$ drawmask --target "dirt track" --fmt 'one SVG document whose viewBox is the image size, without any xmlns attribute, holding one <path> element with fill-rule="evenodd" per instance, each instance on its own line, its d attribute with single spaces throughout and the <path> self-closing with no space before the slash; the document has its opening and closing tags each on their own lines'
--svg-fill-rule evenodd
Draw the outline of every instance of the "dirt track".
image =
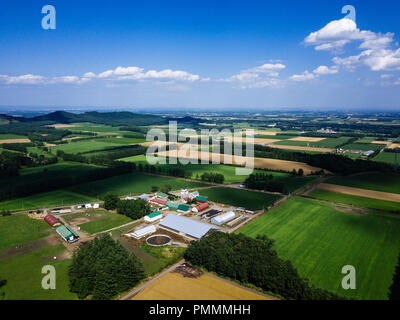
<svg viewBox="0 0 400 320">
<path fill-rule="evenodd" d="M 322 183 L 317 186 L 317 189 L 325 190 L 330 191 L 346 194 L 364 197 L 375 199 L 390 201 L 396 202 L 400 202 L 400 194 L 389 193 L 358 188 L 342 186 L 332 184 Z"/>
</svg>

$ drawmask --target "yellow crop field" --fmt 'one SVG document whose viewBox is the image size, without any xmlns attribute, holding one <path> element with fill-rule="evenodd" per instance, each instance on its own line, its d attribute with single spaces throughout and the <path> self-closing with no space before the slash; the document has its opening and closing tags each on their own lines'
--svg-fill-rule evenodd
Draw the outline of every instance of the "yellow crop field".
<svg viewBox="0 0 400 320">
<path fill-rule="evenodd" d="M 323 140 L 326 138 L 316 137 L 306 137 L 298 136 L 300 137 L 291 138 L 287 140 L 297 141 L 314 142 L 318 142 Z"/>
<path fill-rule="evenodd" d="M 4 140 L 0 140 L 0 144 L 11 143 L 27 143 L 32 142 L 28 139 L 6 139 Z"/>
<path fill-rule="evenodd" d="M 324 148 L 312 147 L 296 146 L 278 145 L 270 145 L 269 147 L 273 148 L 291 150 L 308 151 L 312 151 L 326 153 L 330 153 L 334 151 L 334 149 L 330 148 Z"/>
<path fill-rule="evenodd" d="M 203 275 L 197 278 L 189 278 L 177 273 L 168 273 L 138 293 L 132 300 L 268 300 L 268 297 L 255 291 L 241 287 L 237 285 L 208 275 Z"/>
</svg>

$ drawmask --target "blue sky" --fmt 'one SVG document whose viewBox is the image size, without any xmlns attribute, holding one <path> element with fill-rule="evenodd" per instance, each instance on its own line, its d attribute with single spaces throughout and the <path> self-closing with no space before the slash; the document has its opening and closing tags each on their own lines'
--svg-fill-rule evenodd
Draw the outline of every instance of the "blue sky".
<svg viewBox="0 0 400 320">
<path fill-rule="evenodd" d="M 69 1 L 2 0 L 0 14 L 0 106 L 48 106 L 61 107 L 72 106 L 117 107 L 142 109 L 216 110 L 271 110 L 309 108 L 320 110 L 355 109 L 399 110 L 400 92 L 399 1 L 190 1 Z M 41 28 L 42 8 L 46 3 L 56 7 L 56 30 L 45 30 Z M 356 8 L 356 22 L 345 18 L 340 9 L 349 4 Z"/>
</svg>

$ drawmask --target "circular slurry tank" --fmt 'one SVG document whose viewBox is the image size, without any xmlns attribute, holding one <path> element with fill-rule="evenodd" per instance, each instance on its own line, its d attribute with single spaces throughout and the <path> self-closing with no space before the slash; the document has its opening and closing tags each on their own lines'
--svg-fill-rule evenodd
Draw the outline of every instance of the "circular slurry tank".
<svg viewBox="0 0 400 320">
<path fill-rule="evenodd" d="M 165 235 L 152 235 L 146 239 L 147 244 L 154 246 L 161 246 L 169 244 L 171 242 L 171 238 L 169 236 Z"/>
</svg>

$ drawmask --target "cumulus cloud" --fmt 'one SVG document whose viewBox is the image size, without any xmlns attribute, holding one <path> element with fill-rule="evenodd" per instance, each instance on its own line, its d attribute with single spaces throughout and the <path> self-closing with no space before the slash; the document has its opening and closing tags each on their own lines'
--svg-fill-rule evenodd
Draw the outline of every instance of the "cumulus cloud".
<svg viewBox="0 0 400 320">
<path fill-rule="evenodd" d="M 385 34 L 375 32 L 367 30 L 360 30 L 354 21 L 346 18 L 332 21 L 319 30 L 311 33 L 305 38 L 304 43 L 307 45 L 312 45 L 317 51 L 325 50 L 333 52 L 337 52 L 342 49 L 348 44 L 355 41 L 361 42 L 358 47 L 361 51 L 358 55 L 344 57 L 335 56 L 332 61 L 339 66 L 342 66 L 351 71 L 362 65 L 369 67 L 373 71 L 395 70 L 400 69 L 400 49 L 395 50 L 390 48 L 394 41 L 394 34 L 389 32 Z"/>
<path fill-rule="evenodd" d="M 232 83 L 234 86 L 242 89 L 249 88 L 277 87 L 282 82 L 278 79 L 280 71 L 286 68 L 285 64 L 279 63 L 268 63 L 253 68 L 244 70 L 239 73 L 227 78 L 217 80 L 219 81 Z"/>
<path fill-rule="evenodd" d="M 319 77 L 319 76 L 326 75 L 334 74 L 338 73 L 338 67 L 336 66 L 329 67 L 324 65 L 321 65 L 311 72 L 307 71 L 307 70 L 300 74 L 295 74 L 290 77 L 289 80 L 297 82 L 300 82 L 312 80 Z"/>
</svg>

